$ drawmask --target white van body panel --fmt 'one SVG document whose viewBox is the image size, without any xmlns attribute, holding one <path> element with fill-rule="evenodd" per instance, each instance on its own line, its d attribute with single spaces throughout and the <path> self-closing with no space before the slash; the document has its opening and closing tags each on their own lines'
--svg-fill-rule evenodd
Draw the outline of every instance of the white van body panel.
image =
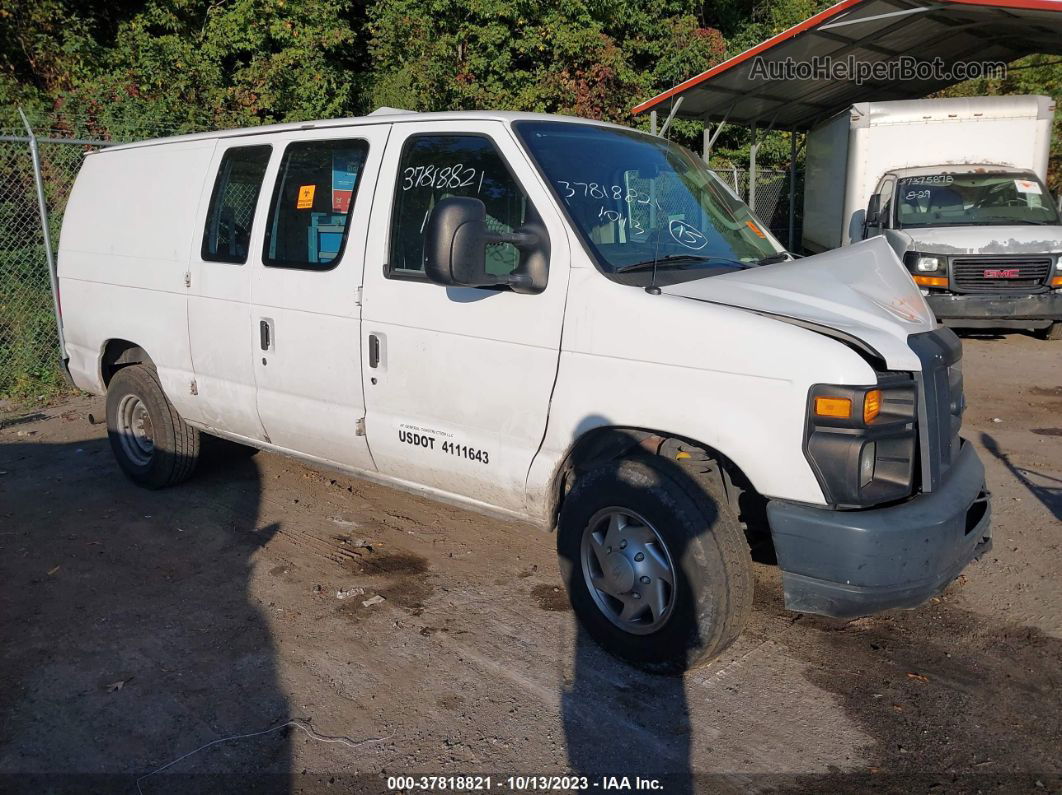
<svg viewBox="0 0 1062 795">
<path fill-rule="evenodd" d="M 742 310 L 673 295 L 676 286 L 657 296 L 609 281 L 588 264 L 573 269 L 560 366 L 546 437 L 527 484 L 532 507 L 549 503 L 548 489 L 556 469 L 576 439 L 597 427 L 617 426 L 685 436 L 726 454 L 765 495 L 823 505 L 823 495 L 801 450 L 808 388 L 814 383 L 874 384 L 874 371 L 859 355 L 825 336 Z"/>
<path fill-rule="evenodd" d="M 199 206 L 189 247 L 188 331 L 189 347 L 198 393 L 193 412 L 184 418 L 210 429 L 221 429 L 255 443 L 264 442 L 266 437 L 257 411 L 257 390 L 252 359 L 254 330 L 250 318 L 250 272 L 246 264 L 207 262 L 202 259 L 202 238 L 216 175 L 226 153 L 233 148 L 257 142 L 238 139 L 233 141 L 219 141 L 203 183 Z M 260 195 L 255 216 L 268 210 L 268 195 Z"/>
<path fill-rule="evenodd" d="M 884 236 L 900 259 L 910 250 L 923 254 L 1015 256 L 1026 255 L 1062 255 L 1062 225 L 1022 225 L 1018 226 L 954 227 L 898 229 L 886 229 Z"/>
<path fill-rule="evenodd" d="M 315 271 L 263 265 L 265 223 L 255 223 L 247 266 L 251 276 L 251 318 L 258 413 L 268 440 L 282 448 L 343 465 L 369 470 L 375 469 L 365 434 L 358 431 L 358 422 L 366 415 L 362 386 L 362 308 L 359 294 L 366 260 L 366 242 L 376 205 L 377 183 L 391 126 L 371 125 L 344 128 L 283 133 L 272 138 L 274 149 L 259 205 L 260 218 L 266 220 L 283 152 L 289 143 L 340 140 L 364 141 L 368 146 L 351 209 L 343 255 L 331 268 Z M 270 325 L 270 351 L 262 351 L 260 332 L 262 322 Z"/>
<path fill-rule="evenodd" d="M 566 229 L 553 200 L 505 124 L 482 119 L 459 123 L 429 121 L 395 125 L 383 169 L 385 177 L 374 209 L 365 272 L 363 341 L 373 334 L 380 340 L 380 362 L 377 368 L 365 368 L 366 428 L 373 457 L 380 473 L 511 510 L 525 511 L 524 483 L 545 430 L 556 373 L 568 287 L 569 253 Z M 505 290 L 441 287 L 423 280 L 387 278 L 385 274 L 394 193 L 393 186 L 402 146 L 410 136 L 432 133 L 480 135 L 491 139 L 540 214 L 550 237 L 551 254 L 548 287 L 539 295 L 523 295 Z"/>
<path fill-rule="evenodd" d="M 810 251 L 821 251 L 861 241 L 863 221 L 869 199 L 885 172 L 909 167 L 987 163 L 1033 171 L 1041 180 L 1046 180 L 1055 102 L 1047 96 L 993 96 L 855 103 L 851 108 L 808 133 L 804 207 L 803 246 Z"/>
<path fill-rule="evenodd" d="M 933 315 L 919 289 L 883 237 L 876 237 L 857 244 L 845 251 L 834 251 L 807 258 L 681 284 L 663 289 L 666 293 L 745 308 L 804 321 L 820 327 L 834 329 L 866 342 L 893 370 L 912 370 L 920 368 L 919 360 L 907 344 L 908 335 L 930 331 L 936 326 Z"/>
<path fill-rule="evenodd" d="M 64 219 L 58 262 L 64 325 L 72 378 L 78 387 L 98 394 L 104 391 L 99 365 L 103 347 L 110 339 L 131 340 L 145 349 L 155 363 L 163 386 L 178 411 L 194 418 L 198 412 L 190 387 L 193 375 L 188 343 L 186 277 L 189 247 L 199 238 L 194 223 L 215 142 L 209 139 L 179 142 L 167 147 L 133 149 L 118 157 L 108 153 L 87 157 L 72 191 Z"/>
<path fill-rule="evenodd" d="M 895 369 L 918 369 L 918 360 L 905 345 L 906 336 L 935 327 L 920 295 L 883 241 L 871 241 L 846 251 L 663 288 L 660 296 L 612 281 L 597 271 L 551 191 L 509 128 L 515 118 L 557 118 L 527 114 L 406 114 L 200 135 L 116 148 L 88 157 L 72 194 L 60 248 L 60 278 L 71 369 L 78 386 L 101 394 L 100 356 L 109 339 L 128 340 L 144 348 L 156 363 L 165 392 L 186 421 L 218 434 L 449 500 L 549 524 L 555 475 L 581 435 L 608 425 L 690 438 L 727 456 L 766 497 L 824 505 L 824 495 L 801 448 L 809 388 L 814 384 L 874 385 L 872 365 L 849 345 L 788 321 L 839 330 L 873 348 Z M 439 286 L 425 281 L 386 277 L 392 206 L 402 144 L 411 136 L 428 132 L 487 136 L 493 142 L 539 214 L 551 240 L 549 280 L 541 294 Z M 265 267 L 262 258 L 264 229 L 284 148 L 292 141 L 362 138 L 369 142 L 343 257 L 332 270 L 312 271 Z M 258 201 L 245 265 L 202 260 L 201 246 L 207 208 L 221 159 L 231 146 L 273 146 Z M 271 321 L 276 346 L 262 351 L 258 326 Z M 371 336 L 380 340 L 380 362 L 370 368 L 365 351 Z"/>
</svg>

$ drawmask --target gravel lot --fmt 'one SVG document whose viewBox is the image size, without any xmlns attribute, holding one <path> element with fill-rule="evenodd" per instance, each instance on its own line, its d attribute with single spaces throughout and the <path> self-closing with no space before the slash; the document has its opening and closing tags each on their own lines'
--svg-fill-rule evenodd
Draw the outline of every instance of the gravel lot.
<svg viewBox="0 0 1062 795">
<path fill-rule="evenodd" d="M 251 455 L 217 445 L 193 482 L 166 492 L 145 492 L 124 480 L 110 454 L 98 399 L 80 399 L 0 419 L 0 789 L 177 792 L 257 787 L 258 791 L 384 791 L 387 775 L 480 773 L 500 779 L 512 774 L 638 775 L 665 779 L 670 791 L 1062 791 L 1062 344 L 1014 335 L 964 338 L 968 411 L 964 433 L 982 452 L 994 497 L 995 549 L 940 596 L 920 609 L 843 622 L 785 612 L 776 569 L 757 564 L 757 603 L 748 631 L 723 658 L 680 679 L 643 675 L 613 660 L 578 633 L 560 585 L 552 537 L 528 526 L 495 520 L 265 454 Z M 152 776 L 147 774 L 214 740 L 269 730 L 293 719 L 288 728 L 214 744 Z"/>
</svg>

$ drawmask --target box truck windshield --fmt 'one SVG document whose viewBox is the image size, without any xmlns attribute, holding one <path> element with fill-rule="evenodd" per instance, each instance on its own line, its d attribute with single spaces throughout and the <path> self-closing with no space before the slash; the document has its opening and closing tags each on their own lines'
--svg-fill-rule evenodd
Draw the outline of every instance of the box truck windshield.
<svg viewBox="0 0 1062 795">
<path fill-rule="evenodd" d="M 556 193 L 601 270 L 612 279 L 630 284 L 671 284 L 732 272 L 782 258 L 783 249 L 764 227 L 699 158 L 680 145 L 637 132 L 563 122 L 519 122 L 514 125 L 543 174 Z"/>
<path fill-rule="evenodd" d="M 896 207 L 896 228 L 1004 225 L 1051 225 L 1059 223 L 1059 215 L 1047 190 L 1036 176 L 1025 172 L 997 172 L 991 173 L 941 174 L 914 176 L 900 179 Z"/>
</svg>

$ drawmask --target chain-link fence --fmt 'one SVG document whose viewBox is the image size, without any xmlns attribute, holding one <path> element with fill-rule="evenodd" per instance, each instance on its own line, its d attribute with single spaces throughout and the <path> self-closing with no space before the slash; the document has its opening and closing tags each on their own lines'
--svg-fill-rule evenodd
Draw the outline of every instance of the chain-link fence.
<svg viewBox="0 0 1062 795">
<path fill-rule="evenodd" d="M 756 189 L 752 209 L 756 216 L 785 244 L 787 236 L 789 202 L 788 198 L 789 176 L 788 172 L 783 170 L 757 169 Z M 730 168 L 715 168 L 714 173 L 734 190 L 742 200 L 748 202 L 749 198 L 749 173 L 748 169 Z"/>
<path fill-rule="evenodd" d="M 31 139 L 22 131 L 0 131 L 0 302 L 0 398 L 36 398 L 50 395 L 62 389 L 58 334 L 55 317 L 48 260 L 41 221 Z M 84 154 L 91 146 L 79 141 L 46 137 L 37 139 L 40 173 L 47 210 L 50 238 L 53 250 L 57 243 L 66 202 Z"/>
</svg>

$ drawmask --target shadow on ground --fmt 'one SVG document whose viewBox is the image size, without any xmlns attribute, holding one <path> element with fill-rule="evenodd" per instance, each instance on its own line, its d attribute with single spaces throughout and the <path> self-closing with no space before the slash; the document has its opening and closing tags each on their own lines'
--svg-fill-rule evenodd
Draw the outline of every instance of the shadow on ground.
<svg viewBox="0 0 1062 795">
<path fill-rule="evenodd" d="M 254 459 L 243 449 L 219 443 L 207 450 L 196 480 L 177 488 L 155 493 L 136 488 L 121 476 L 104 438 L 65 444 L 6 444 L 0 447 L 0 709 L 0 790 L 41 791 L 70 789 L 137 791 L 137 779 L 201 745 L 221 737 L 271 728 L 288 718 L 288 704 L 277 680 L 274 647 L 262 606 L 249 597 L 247 586 L 254 555 L 278 528 L 259 526 L 260 478 Z M 289 785 L 289 739 L 285 729 L 256 739 L 217 745 L 139 782 L 144 793 L 234 790 L 286 791 Z"/>
<path fill-rule="evenodd" d="M 1005 465 L 1014 478 L 1036 497 L 1057 520 L 1062 521 L 1062 479 L 1034 470 L 1018 466 L 1012 462 L 1010 455 L 1001 449 L 995 438 L 986 433 L 980 433 L 981 444 L 988 452 Z"/>
<path fill-rule="evenodd" d="M 1057 792 L 1062 790 L 1062 764 L 1057 750 L 1062 746 L 1062 714 L 1059 709 L 1062 690 L 1062 642 L 1033 628 L 1001 624 L 949 604 L 962 580 L 941 597 L 913 611 L 900 611 L 844 622 L 805 615 L 786 639 L 789 652 L 806 660 L 809 683 L 835 698 L 855 725 L 875 741 L 863 751 L 869 762 L 863 770 L 835 770 L 825 776 L 802 776 L 779 782 L 770 791 L 819 792 Z"/>
</svg>

